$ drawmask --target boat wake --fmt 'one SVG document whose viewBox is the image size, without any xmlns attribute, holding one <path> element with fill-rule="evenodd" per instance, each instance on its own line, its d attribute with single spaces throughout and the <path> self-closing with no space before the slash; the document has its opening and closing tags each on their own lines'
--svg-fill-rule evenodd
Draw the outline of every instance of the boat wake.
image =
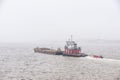
<svg viewBox="0 0 120 80">
<path fill-rule="evenodd" d="M 101 61 L 108 62 L 119 62 L 120 64 L 120 60 L 113 59 L 101 58 L 96 58 L 89 56 L 85 57 L 88 59 Z"/>
</svg>

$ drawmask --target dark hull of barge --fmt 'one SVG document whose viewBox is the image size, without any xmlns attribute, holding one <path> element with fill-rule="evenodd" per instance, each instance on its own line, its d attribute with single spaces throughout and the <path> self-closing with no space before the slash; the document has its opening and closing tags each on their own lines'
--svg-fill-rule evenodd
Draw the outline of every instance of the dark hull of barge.
<svg viewBox="0 0 120 80">
<path fill-rule="evenodd" d="M 56 50 L 48 48 L 40 48 L 36 47 L 38 48 L 34 48 L 34 52 L 37 53 L 47 54 L 52 55 L 61 55 L 71 57 L 84 57 L 89 56 L 87 54 L 83 53 L 76 53 L 78 54 L 74 53 L 70 54 L 64 52 L 66 51 Z"/>
</svg>

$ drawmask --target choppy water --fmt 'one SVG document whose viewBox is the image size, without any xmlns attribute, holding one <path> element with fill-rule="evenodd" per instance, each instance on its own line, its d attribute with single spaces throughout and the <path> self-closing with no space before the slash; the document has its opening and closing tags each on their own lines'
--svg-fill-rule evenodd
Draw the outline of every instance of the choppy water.
<svg viewBox="0 0 120 80">
<path fill-rule="evenodd" d="M 89 57 L 84 58 L 80 58 L 68 57 L 51 55 L 34 53 L 32 49 L 32 47 L 22 47 L 24 46 L 17 47 L 13 46 L 15 47 L 7 46 L 9 47 L 4 46 L 0 46 L 0 80 L 120 80 L 120 54 L 118 54 L 120 49 L 120 47 L 114 45 L 113 47 L 108 45 L 106 46 L 102 49 L 100 47 L 102 46 L 88 45 L 83 45 L 83 48 L 87 48 L 82 50 L 88 54 L 92 54 L 98 52 L 102 52 L 102 56 L 103 55 L 108 58 L 113 58 L 111 59 L 96 59 Z M 114 52 L 114 54 L 110 53 L 113 52 Z M 107 53 L 108 51 L 109 53 L 109 54 Z M 97 50 L 100 49 L 99 51 Z M 112 56 L 113 55 L 115 56 Z"/>
</svg>

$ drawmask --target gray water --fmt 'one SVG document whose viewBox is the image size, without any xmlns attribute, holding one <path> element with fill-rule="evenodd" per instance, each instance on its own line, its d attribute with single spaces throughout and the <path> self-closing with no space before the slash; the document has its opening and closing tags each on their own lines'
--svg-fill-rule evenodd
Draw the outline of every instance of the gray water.
<svg viewBox="0 0 120 80">
<path fill-rule="evenodd" d="M 104 56 L 106 58 L 104 59 L 95 59 L 91 57 L 82 58 L 68 57 L 52 55 L 50 55 L 39 53 L 34 53 L 33 48 L 37 45 L 24 46 L 23 44 L 21 45 L 14 45 L 10 44 L 8 45 L 1 45 L 0 48 L 0 80 L 120 80 L 120 46 L 117 44 L 103 44 L 105 45 L 97 44 L 82 44 L 81 43 L 83 52 L 84 52 L 90 55 L 95 54 L 100 54 Z"/>
</svg>

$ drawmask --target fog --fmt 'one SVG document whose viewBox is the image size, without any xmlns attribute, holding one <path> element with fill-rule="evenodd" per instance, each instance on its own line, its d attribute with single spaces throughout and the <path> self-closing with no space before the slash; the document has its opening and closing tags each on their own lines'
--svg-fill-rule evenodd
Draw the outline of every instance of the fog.
<svg viewBox="0 0 120 80">
<path fill-rule="evenodd" d="M 74 38 L 78 40 L 83 39 L 93 39 L 112 40 L 120 40 L 120 13 L 120 1 L 118 0 L 0 0 L 0 42 L 29 42 L 46 41 L 51 40 L 49 41 L 56 40 L 65 40 L 69 38 L 71 34 L 75 37 Z"/>
</svg>

